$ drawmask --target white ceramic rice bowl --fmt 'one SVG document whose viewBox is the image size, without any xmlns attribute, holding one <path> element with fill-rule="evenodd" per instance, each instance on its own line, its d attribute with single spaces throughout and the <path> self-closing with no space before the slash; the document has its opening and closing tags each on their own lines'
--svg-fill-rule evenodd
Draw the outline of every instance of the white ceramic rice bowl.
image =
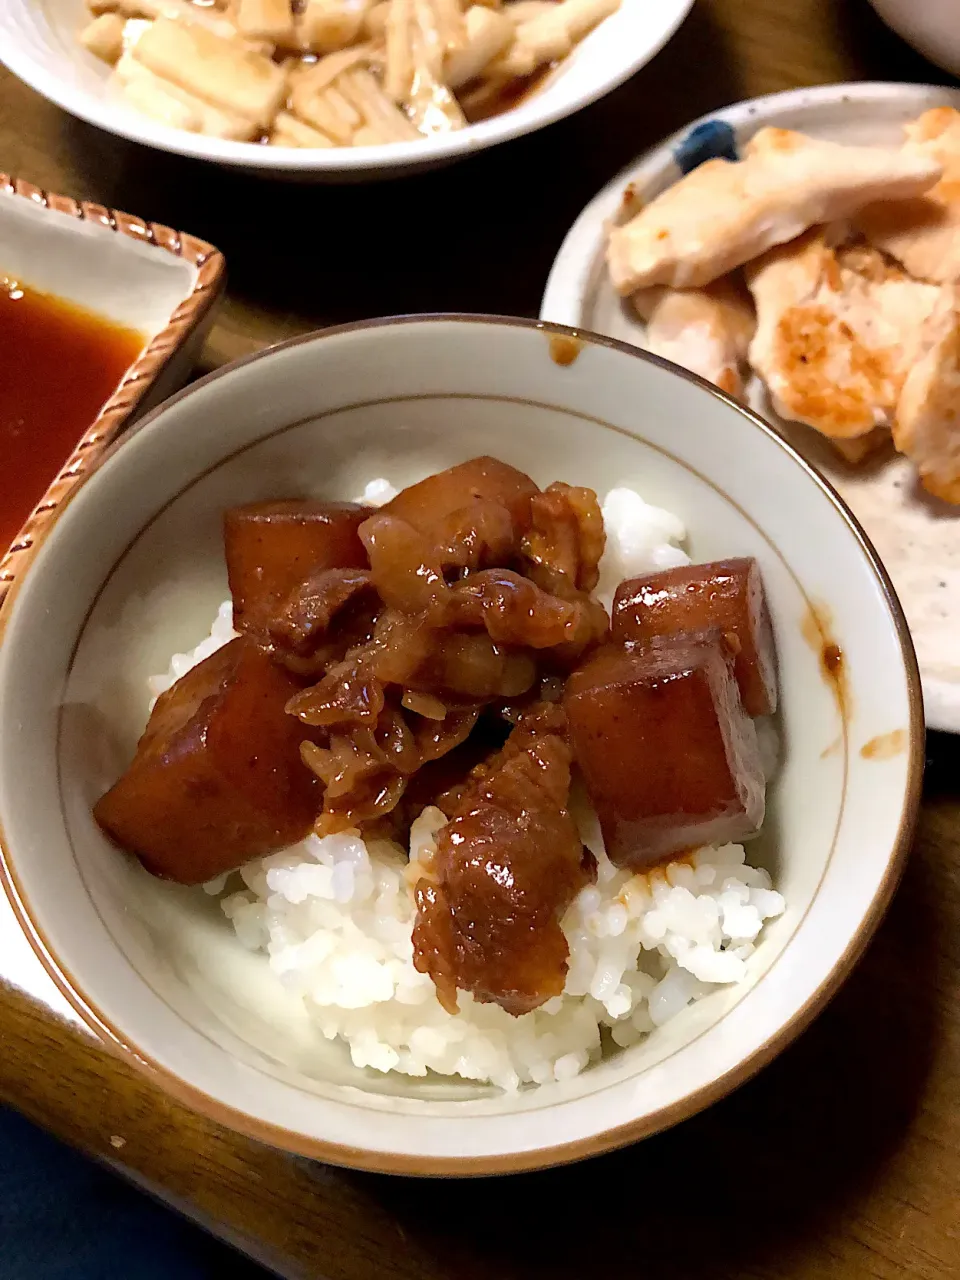
<svg viewBox="0 0 960 1280">
<path fill-rule="evenodd" d="M 552 358 L 551 331 L 523 321 L 437 316 L 368 323 L 298 339 L 209 376 L 150 416 L 86 484 L 62 514 L 0 619 L 0 799 L 3 884 L 38 954 L 80 1015 L 170 1092 L 211 1117 L 277 1146 L 340 1164 L 413 1174 L 511 1171 L 579 1158 L 640 1138 L 692 1114 L 745 1080 L 804 1027 L 850 970 L 889 901 L 908 847 L 919 794 L 924 739 L 918 677 L 904 622 L 888 582 L 858 528 L 824 483 L 762 423 L 695 379 L 634 350 L 587 336 L 577 359 L 565 368 Z M 123 766 L 144 723 L 146 677 L 201 639 L 226 592 L 219 515 L 225 505 L 300 491 L 350 498 L 374 475 L 404 482 L 484 451 L 529 470 L 540 483 L 559 477 L 603 490 L 625 483 L 686 521 L 694 559 L 753 554 L 760 561 L 773 612 L 780 658 L 785 761 L 771 793 L 767 825 L 749 858 L 766 866 L 788 902 L 785 914 L 769 924 L 740 987 L 719 989 L 628 1050 L 611 1055 L 576 1078 L 511 1094 L 447 1079 L 416 1080 L 355 1069 L 341 1045 L 325 1042 L 259 956 L 242 951 L 212 899 L 153 880 L 106 842 L 93 822 L 89 806 Z M 843 707 L 821 661 L 825 643 L 839 644 L 844 656 Z"/>
</svg>

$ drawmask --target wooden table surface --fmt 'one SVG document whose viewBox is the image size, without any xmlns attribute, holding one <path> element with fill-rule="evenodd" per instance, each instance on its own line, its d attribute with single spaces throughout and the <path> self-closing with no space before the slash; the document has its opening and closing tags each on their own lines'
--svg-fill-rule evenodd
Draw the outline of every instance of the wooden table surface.
<svg viewBox="0 0 960 1280">
<path fill-rule="evenodd" d="M 0 982 L 0 1098 L 67 1140 L 116 1164 L 287 1276 L 348 1280 L 518 1280 L 522 1277 L 581 1280 L 601 1263 L 612 1274 L 747 1280 L 960 1276 L 960 739 L 930 735 L 924 804 L 917 839 L 902 888 L 876 940 L 844 990 L 801 1040 L 750 1084 L 703 1115 L 633 1149 L 559 1171 L 469 1183 L 413 1181 L 347 1172 L 296 1160 L 218 1128 L 174 1103 L 68 1020 L 7 915 L 0 917 L 0 970 L 34 995 Z M 49 188 L 124 209 L 208 238 L 228 255 L 230 290 L 202 358 L 208 368 L 268 343 L 327 323 L 405 311 L 465 310 L 536 315 L 548 268 L 570 222 L 595 191 L 644 148 L 706 110 L 754 95 L 802 85 L 857 79 L 942 81 L 946 78 L 881 27 L 864 0 L 700 0 L 683 29 L 657 59 L 622 89 L 569 121 L 445 171 L 390 185 L 350 188 L 276 186 L 127 144 L 73 120 L 0 71 L 0 167 Z"/>
</svg>

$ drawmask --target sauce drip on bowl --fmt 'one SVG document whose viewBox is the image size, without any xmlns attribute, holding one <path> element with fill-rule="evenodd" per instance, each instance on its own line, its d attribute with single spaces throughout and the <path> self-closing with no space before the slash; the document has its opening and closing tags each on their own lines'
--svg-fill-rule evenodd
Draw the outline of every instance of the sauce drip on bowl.
<svg viewBox="0 0 960 1280">
<path fill-rule="evenodd" d="M 0 274 L 0 454 L 3 476 L 0 492 L 0 555 L 11 542 L 75 446 L 146 343 L 145 336 L 52 295 L 41 293 Z"/>
</svg>

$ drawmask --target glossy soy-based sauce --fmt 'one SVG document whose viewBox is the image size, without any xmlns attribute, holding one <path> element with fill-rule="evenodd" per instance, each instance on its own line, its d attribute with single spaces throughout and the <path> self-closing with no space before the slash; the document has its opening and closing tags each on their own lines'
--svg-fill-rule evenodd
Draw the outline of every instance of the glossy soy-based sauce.
<svg viewBox="0 0 960 1280">
<path fill-rule="evenodd" d="M 541 91 L 560 64 L 555 61 L 528 77 L 510 82 L 491 91 L 471 95 L 469 86 L 465 89 L 463 105 L 465 116 L 469 124 L 476 124 L 519 108 Z"/>
<path fill-rule="evenodd" d="M 55 476 L 143 347 L 145 336 L 59 298 L 33 289 L 6 276 L 0 268 L 0 454 L 3 478 L 0 494 L 0 553 L 11 542 Z"/>
</svg>

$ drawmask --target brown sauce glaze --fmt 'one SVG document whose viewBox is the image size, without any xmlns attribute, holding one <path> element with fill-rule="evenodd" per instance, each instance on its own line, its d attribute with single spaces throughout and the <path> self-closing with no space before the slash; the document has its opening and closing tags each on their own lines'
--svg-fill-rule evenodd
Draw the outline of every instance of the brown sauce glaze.
<svg viewBox="0 0 960 1280">
<path fill-rule="evenodd" d="M 550 357 L 555 364 L 562 367 L 568 367 L 576 361 L 584 345 L 582 339 L 574 335 L 552 334 L 549 340 L 549 347 Z"/>
<path fill-rule="evenodd" d="M 861 747 L 860 754 L 864 759 L 881 760 L 891 759 L 900 754 L 906 749 L 908 738 L 907 731 L 903 729 L 897 729 L 887 733 L 876 735 Z"/>
<path fill-rule="evenodd" d="M 825 681 L 833 691 L 842 720 L 846 725 L 852 713 L 852 696 L 849 684 L 846 656 L 833 634 L 833 617 L 828 606 L 818 603 L 811 603 L 801 623 L 801 632 L 804 638 L 818 656 L 819 664 Z"/>
<path fill-rule="evenodd" d="M 461 105 L 468 124 L 475 124 L 518 108 L 544 88 L 549 78 L 557 69 L 558 63 L 552 63 L 526 78 L 513 81 L 501 86 L 488 86 L 481 83 L 465 87 L 461 99 Z"/>
</svg>

